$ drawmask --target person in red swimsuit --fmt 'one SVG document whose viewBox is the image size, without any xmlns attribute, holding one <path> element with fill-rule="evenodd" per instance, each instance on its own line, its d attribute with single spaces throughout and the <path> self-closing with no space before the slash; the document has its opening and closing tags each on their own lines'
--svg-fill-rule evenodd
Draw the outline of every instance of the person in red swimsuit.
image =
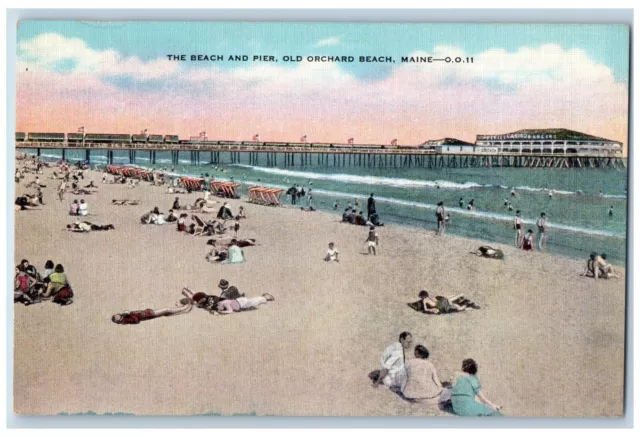
<svg viewBox="0 0 640 437">
<path fill-rule="evenodd" d="M 193 306 L 193 300 L 185 294 L 185 290 L 183 290 L 183 294 L 188 297 L 182 299 L 176 304 L 176 308 L 167 308 L 155 310 L 152 309 L 138 310 L 121 313 L 116 314 L 112 316 L 112 322 L 119 324 L 138 324 L 143 321 L 151 320 L 160 317 L 165 317 L 183 314 L 190 312 Z"/>
</svg>

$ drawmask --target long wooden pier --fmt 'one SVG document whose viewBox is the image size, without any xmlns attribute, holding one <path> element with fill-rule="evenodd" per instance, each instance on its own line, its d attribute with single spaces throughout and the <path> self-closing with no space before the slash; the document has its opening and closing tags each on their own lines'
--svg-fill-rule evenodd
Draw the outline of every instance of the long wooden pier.
<svg viewBox="0 0 640 437">
<path fill-rule="evenodd" d="M 264 146 L 256 144 L 224 145 L 141 144 L 129 143 L 105 144 L 73 144 L 50 142 L 15 142 L 16 149 L 35 149 L 38 157 L 43 150 L 61 150 L 62 159 L 66 159 L 68 150 L 82 150 L 85 161 L 91 162 L 92 151 L 106 151 L 107 164 L 114 164 L 114 151 L 127 151 L 129 164 L 135 164 L 138 157 L 148 156 L 148 163 L 156 164 L 157 152 L 170 152 L 172 165 L 178 165 L 180 152 L 188 152 L 190 162 L 195 165 L 202 164 L 245 163 L 249 165 L 259 165 L 260 155 L 265 159 L 267 166 L 282 166 L 286 167 L 316 165 L 337 167 L 354 166 L 362 167 L 395 168 L 415 167 L 430 168 L 540 168 L 564 169 L 571 168 L 611 168 L 620 170 L 627 167 L 627 159 L 619 156 L 596 156 L 545 154 L 522 154 L 516 153 L 494 154 L 437 154 L 430 150 L 414 148 L 386 148 L 311 146 Z"/>
</svg>

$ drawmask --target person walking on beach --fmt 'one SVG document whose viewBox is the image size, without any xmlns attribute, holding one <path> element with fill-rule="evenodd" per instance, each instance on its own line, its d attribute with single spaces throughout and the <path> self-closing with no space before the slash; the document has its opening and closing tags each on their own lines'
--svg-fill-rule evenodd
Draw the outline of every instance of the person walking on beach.
<svg viewBox="0 0 640 437">
<path fill-rule="evenodd" d="M 369 199 L 368 197 L 367 206 L 368 215 L 367 219 L 370 220 L 371 215 L 375 214 L 376 212 L 376 206 L 374 197 L 374 193 L 371 193 Z"/>
<path fill-rule="evenodd" d="M 538 250 L 542 250 L 543 248 L 543 239 L 544 241 L 544 245 L 546 248 L 546 232 L 547 220 L 546 216 L 544 212 L 542 212 L 539 219 L 537 220 L 536 224 L 538 228 L 539 233 L 538 236 Z"/>
<path fill-rule="evenodd" d="M 63 201 L 64 199 L 64 194 L 66 190 L 66 183 L 64 178 L 58 188 L 58 194 L 60 201 Z"/>
<path fill-rule="evenodd" d="M 373 251 L 374 257 L 376 254 L 376 248 L 379 243 L 379 237 L 377 232 L 376 231 L 374 226 L 370 226 L 367 239 L 365 240 L 365 244 L 366 242 L 368 247 L 367 248 L 369 256 Z"/>
<path fill-rule="evenodd" d="M 405 351 L 410 350 L 412 343 L 412 333 L 404 331 L 399 336 L 399 341 L 388 346 L 384 351 L 381 358 L 381 363 L 382 367 L 373 383 L 374 388 L 378 386 L 382 383 L 386 386 L 394 390 L 401 390 L 405 385 L 406 380 L 405 357 Z"/>
<path fill-rule="evenodd" d="M 436 211 L 437 225 L 437 231 L 436 235 L 440 236 L 444 234 L 446 229 L 445 220 L 446 215 L 445 213 L 445 209 L 441 200 L 437 205 Z"/>
<path fill-rule="evenodd" d="M 521 214 L 520 210 L 517 210 L 514 222 L 514 226 L 512 227 L 516 230 L 515 243 L 515 244 L 517 248 L 521 248 L 522 246 L 522 241 L 523 237 L 522 230 L 522 221 Z"/>
</svg>

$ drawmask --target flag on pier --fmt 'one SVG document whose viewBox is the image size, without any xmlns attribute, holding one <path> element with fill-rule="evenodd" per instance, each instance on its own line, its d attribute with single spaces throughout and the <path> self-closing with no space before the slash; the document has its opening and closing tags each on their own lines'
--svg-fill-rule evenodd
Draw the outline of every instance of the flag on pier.
<svg viewBox="0 0 640 437">
<path fill-rule="evenodd" d="M 203 131 L 199 133 L 199 137 L 205 137 L 206 135 L 206 131 Z"/>
<path fill-rule="evenodd" d="M 148 129 L 143 129 L 145 130 L 141 131 L 141 135 L 146 136 L 147 136 Z"/>
<path fill-rule="evenodd" d="M 348 140 L 348 144 L 351 145 L 355 144 L 354 143 L 354 138 L 349 138 Z"/>
<path fill-rule="evenodd" d="M 83 125 L 82 127 L 78 128 L 78 133 L 82 133 L 84 134 L 85 129 Z"/>
<path fill-rule="evenodd" d="M 260 138 L 259 134 L 255 134 L 253 137 L 253 141 L 259 141 L 260 139 Z"/>
<path fill-rule="evenodd" d="M 397 146 L 397 139 L 393 139 L 391 142 L 392 147 L 393 146 Z"/>
<path fill-rule="evenodd" d="M 307 139 L 307 136 L 305 135 L 301 137 L 300 140 L 301 142 L 306 143 Z"/>
</svg>

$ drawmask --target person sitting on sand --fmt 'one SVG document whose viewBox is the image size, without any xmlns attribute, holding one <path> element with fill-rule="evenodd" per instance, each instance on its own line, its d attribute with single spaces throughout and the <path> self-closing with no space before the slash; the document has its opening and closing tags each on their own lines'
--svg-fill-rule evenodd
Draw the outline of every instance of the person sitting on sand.
<svg viewBox="0 0 640 437">
<path fill-rule="evenodd" d="M 453 411 L 456 415 L 463 416 L 502 416 L 501 407 L 493 403 L 486 398 L 482 392 L 480 383 L 477 377 L 478 366 L 473 359 L 465 359 L 462 364 L 462 370 L 463 374 L 457 377 L 451 392 L 451 399 Z"/>
<path fill-rule="evenodd" d="M 218 212 L 217 217 L 218 219 L 227 220 L 233 219 L 233 215 L 229 207 L 227 202 L 225 202 L 220 208 Z"/>
<path fill-rule="evenodd" d="M 81 198 L 78 210 L 78 215 L 83 216 L 89 215 L 88 214 L 88 205 L 83 198 L 82 200 Z"/>
<path fill-rule="evenodd" d="M 350 210 L 349 208 L 345 208 L 345 209 L 342 215 L 342 222 L 349 222 L 349 218 Z"/>
<path fill-rule="evenodd" d="M 177 230 L 180 232 L 185 232 L 186 230 L 186 219 L 188 216 L 188 214 L 184 213 L 182 213 L 177 221 Z"/>
<path fill-rule="evenodd" d="M 228 254 L 228 258 L 225 262 L 229 264 L 234 264 L 245 263 L 246 259 L 244 252 L 240 247 L 236 245 L 237 239 L 232 239 L 227 250 Z"/>
<path fill-rule="evenodd" d="M 592 278 L 597 279 L 599 275 L 598 276 L 599 271 L 597 270 L 596 269 L 596 258 L 599 256 L 596 252 L 592 252 L 587 262 L 585 271 L 580 276 L 594 277 Z"/>
<path fill-rule="evenodd" d="M 132 311 L 116 314 L 112 316 L 112 322 L 118 324 L 126 325 L 135 324 L 139 324 L 140 322 L 150 320 L 161 317 L 166 317 L 189 313 L 193 307 L 193 302 L 189 297 L 181 300 L 177 303 L 175 308 L 167 308 L 155 310 L 151 309 Z"/>
<path fill-rule="evenodd" d="M 228 281 L 222 278 L 217 286 L 221 289 L 220 296 L 221 299 L 236 299 L 241 297 L 245 297 L 244 293 L 240 293 L 237 287 L 230 285 Z"/>
<path fill-rule="evenodd" d="M 208 262 L 215 263 L 222 263 L 222 262 L 227 260 L 228 256 L 228 253 L 226 249 L 222 249 L 218 250 L 218 249 L 214 247 L 205 257 L 205 258 Z"/>
<path fill-rule="evenodd" d="M 77 199 L 73 199 L 75 200 L 70 204 L 69 213 L 69 215 L 77 216 L 78 214 L 79 208 L 79 204 Z"/>
<path fill-rule="evenodd" d="M 363 212 L 364 211 L 360 211 L 358 215 L 355 216 L 354 220 L 355 224 L 361 226 L 365 226 L 367 222 L 367 219 L 364 217 Z"/>
<path fill-rule="evenodd" d="M 378 371 L 372 386 L 376 387 L 383 383 L 385 386 L 394 390 L 400 390 L 405 386 L 406 380 L 405 357 L 405 351 L 409 351 L 412 344 L 412 336 L 410 332 L 402 332 L 399 336 L 399 340 L 385 348 L 381 358 L 381 364 L 382 368 Z"/>
<path fill-rule="evenodd" d="M 223 315 L 232 313 L 257 309 L 259 305 L 265 304 L 270 301 L 274 301 L 275 299 L 270 293 L 265 293 L 260 297 L 247 298 L 245 297 L 239 297 L 236 299 L 230 299 L 220 300 L 216 306 L 216 310 L 219 314 Z"/>
<path fill-rule="evenodd" d="M 172 207 L 173 210 L 179 210 L 181 209 L 179 199 L 179 197 L 175 197 Z"/>
<path fill-rule="evenodd" d="M 72 224 L 67 225 L 67 230 L 73 232 L 79 232 L 102 231 L 106 231 L 116 229 L 112 224 L 104 225 L 98 225 L 85 221 L 77 221 Z"/>
<path fill-rule="evenodd" d="M 380 221 L 379 216 L 377 213 L 373 213 L 369 218 L 369 222 L 371 222 L 374 226 L 379 227 L 384 226 L 384 223 Z"/>
<path fill-rule="evenodd" d="M 72 303 L 74 294 L 68 281 L 67 275 L 65 273 L 64 268 L 61 264 L 57 264 L 54 269 L 54 273 L 50 274 L 50 281 L 47 286 L 46 290 L 42 296 L 44 298 L 54 297 L 53 302 L 62 305 L 68 305 Z"/>
<path fill-rule="evenodd" d="M 166 223 L 166 221 L 163 213 L 161 211 L 157 216 L 156 224 L 158 225 L 162 225 Z"/>
<path fill-rule="evenodd" d="M 140 221 L 143 224 L 149 224 L 150 222 L 151 217 L 153 213 L 153 210 L 150 211 L 146 213 L 141 216 Z"/>
<path fill-rule="evenodd" d="M 328 246 L 329 247 L 326 255 L 324 259 L 326 261 L 334 261 L 339 262 L 338 256 L 339 254 L 338 250 L 334 247 L 334 243 L 330 242 Z"/>
<path fill-rule="evenodd" d="M 36 282 L 32 277 L 27 274 L 23 265 L 21 264 L 16 267 L 16 274 L 14 278 L 14 303 L 19 302 L 29 306 L 36 298 L 33 292 L 33 288 Z"/>
<path fill-rule="evenodd" d="M 450 391 L 444 389 L 436 370 L 429 358 L 430 354 L 427 348 L 422 345 L 417 345 L 414 350 L 415 358 L 409 359 L 405 361 L 406 378 L 406 383 L 402 390 L 403 396 L 412 402 L 420 403 L 428 405 L 434 405 L 450 399 Z"/>
<path fill-rule="evenodd" d="M 84 187 L 85 188 L 98 188 L 93 181 L 92 179 L 89 184 Z"/>
<path fill-rule="evenodd" d="M 620 278 L 614 271 L 612 266 L 608 263 L 606 254 L 604 253 L 596 257 L 595 262 L 599 276 L 606 279 L 613 278 Z"/>
<path fill-rule="evenodd" d="M 489 246 L 481 246 L 474 252 L 469 252 L 481 257 L 496 259 L 503 259 L 505 254 L 499 249 L 495 249 Z"/>
<path fill-rule="evenodd" d="M 528 230 L 522 239 L 522 249 L 525 251 L 533 251 L 533 249 L 535 245 L 535 237 L 533 233 L 532 229 L 528 229 Z"/>
<path fill-rule="evenodd" d="M 168 217 L 167 215 L 166 221 L 170 223 L 178 221 L 179 218 L 174 213 L 173 209 L 170 209 L 169 212 Z"/>
</svg>

